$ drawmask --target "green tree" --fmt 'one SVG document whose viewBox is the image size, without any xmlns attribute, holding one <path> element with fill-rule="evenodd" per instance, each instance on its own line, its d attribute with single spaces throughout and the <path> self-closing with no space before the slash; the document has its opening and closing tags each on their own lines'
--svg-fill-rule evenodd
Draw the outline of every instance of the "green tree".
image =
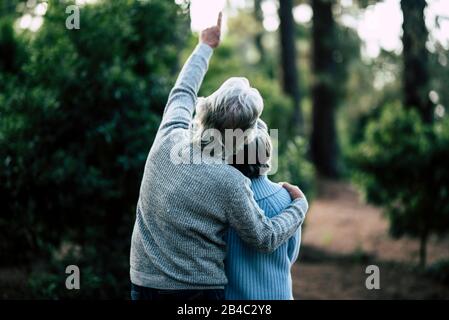
<svg viewBox="0 0 449 320">
<path fill-rule="evenodd" d="M 399 105 L 386 105 L 379 119 L 374 118 L 366 128 L 364 141 L 359 145 L 352 158 L 357 169 L 356 180 L 364 190 L 368 201 L 383 206 L 390 221 L 390 230 L 393 236 L 409 235 L 420 239 L 420 266 L 426 266 L 426 245 L 431 233 L 442 234 L 449 232 L 449 169 L 447 165 L 447 158 L 449 154 L 449 121 L 447 117 L 433 124 L 425 123 L 415 109 L 404 108 Z"/>
<path fill-rule="evenodd" d="M 99 249 L 103 239 L 108 239 L 108 250 L 113 250 L 126 261 L 131 224 L 144 162 L 156 131 L 172 80 L 179 50 L 185 40 L 178 35 L 185 34 L 185 16 L 179 14 L 179 8 L 172 0 L 134 1 L 129 0 L 103 1 L 81 7 L 82 30 L 66 30 L 65 25 L 65 3 L 50 1 L 43 25 L 37 33 L 23 32 L 19 35 L 12 33 L 10 25 L 1 29 L 1 44 L 9 43 L 7 47 L 14 51 L 14 61 L 0 64 L 0 115 L 0 201 L 3 205 L 0 220 L 0 254 L 2 261 L 23 259 L 27 253 L 39 254 L 50 243 L 56 246 L 64 239 L 83 245 L 97 243 Z M 26 54 L 18 51 L 23 41 L 27 41 Z M 11 68 L 15 69 L 13 73 L 6 73 Z"/>
<path fill-rule="evenodd" d="M 263 12 L 261 4 L 262 4 L 262 0 L 253 0 L 254 10 L 254 17 L 257 24 L 257 30 L 254 39 L 255 44 L 260 56 L 260 65 L 263 66 L 266 62 L 266 51 L 263 42 L 264 35 L 263 20 Z"/>
<path fill-rule="evenodd" d="M 338 46 L 337 37 L 337 29 L 333 14 L 334 0 L 312 0 L 313 16 L 313 27 L 312 31 L 313 45 L 313 74 L 314 78 L 312 91 L 313 107 L 313 115 L 312 119 L 313 123 L 311 139 L 311 156 L 317 170 L 321 175 L 329 177 L 336 177 L 338 174 L 338 164 L 337 166 L 338 150 L 335 115 L 336 113 L 338 94 L 337 87 L 340 80 L 336 77 L 337 67 L 336 59 Z"/>
<path fill-rule="evenodd" d="M 297 134 L 303 132 L 303 117 L 300 104 L 300 91 L 298 80 L 298 70 L 296 60 L 297 54 L 295 38 L 295 33 L 296 25 L 293 16 L 293 0 L 279 0 L 280 36 L 280 45 L 281 67 L 281 81 L 284 92 L 292 99 L 294 108 L 292 119 L 292 127 Z"/>
<path fill-rule="evenodd" d="M 416 0 L 412 1 L 406 0 L 401 0 L 401 6 L 404 18 L 403 25 L 403 100 L 404 106 L 417 108 L 425 121 L 430 122 L 433 118 L 433 105 L 429 98 L 429 86 L 430 82 L 429 65 L 429 52 L 427 51 L 426 44 L 428 37 L 428 31 L 425 24 L 424 11 L 427 5 L 425 0 Z"/>
</svg>

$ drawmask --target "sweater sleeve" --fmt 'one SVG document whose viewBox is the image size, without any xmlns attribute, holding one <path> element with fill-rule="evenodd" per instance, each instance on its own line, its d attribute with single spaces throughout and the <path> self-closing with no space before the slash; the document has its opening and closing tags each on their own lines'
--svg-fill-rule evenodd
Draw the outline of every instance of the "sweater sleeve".
<svg viewBox="0 0 449 320">
<path fill-rule="evenodd" d="M 262 252 L 272 252 L 289 239 L 303 222 L 308 208 L 307 198 L 302 198 L 294 200 L 289 206 L 278 215 L 272 218 L 268 218 L 256 203 L 249 185 L 249 181 L 245 180 L 244 187 L 235 187 L 227 199 L 229 204 L 228 219 L 230 226 L 234 228 L 242 240 Z"/>
<path fill-rule="evenodd" d="M 288 244 L 287 251 L 288 257 L 292 265 L 295 263 L 298 257 L 300 248 L 301 236 L 301 230 L 299 227 L 298 229 L 292 237 L 288 240 Z"/>
<path fill-rule="evenodd" d="M 162 121 L 158 132 L 158 136 L 164 136 L 174 129 L 179 128 L 188 129 L 190 125 L 197 98 L 197 94 L 201 85 L 208 67 L 208 63 L 214 50 L 206 44 L 200 43 L 186 62 L 179 75 L 175 85 L 169 94 L 168 101 L 164 110 Z"/>
</svg>

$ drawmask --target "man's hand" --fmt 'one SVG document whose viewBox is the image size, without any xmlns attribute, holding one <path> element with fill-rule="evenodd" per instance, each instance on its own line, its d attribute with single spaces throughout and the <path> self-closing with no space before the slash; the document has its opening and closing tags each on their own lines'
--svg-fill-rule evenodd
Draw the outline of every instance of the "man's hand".
<svg viewBox="0 0 449 320">
<path fill-rule="evenodd" d="M 213 48 L 215 48 L 220 44 L 221 28 L 222 14 L 220 11 L 218 18 L 217 25 L 206 29 L 201 32 L 200 38 L 200 42 L 204 43 L 208 45 Z"/>
<path fill-rule="evenodd" d="M 298 187 L 285 182 L 281 182 L 283 183 L 280 183 L 289 193 L 293 201 L 294 200 L 301 198 L 305 198 L 304 194 L 303 193 Z"/>
</svg>

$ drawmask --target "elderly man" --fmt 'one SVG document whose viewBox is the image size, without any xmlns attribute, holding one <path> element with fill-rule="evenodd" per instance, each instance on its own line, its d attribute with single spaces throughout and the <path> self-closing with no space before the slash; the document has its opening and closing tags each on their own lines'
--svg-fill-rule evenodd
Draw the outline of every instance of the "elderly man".
<svg viewBox="0 0 449 320">
<path fill-rule="evenodd" d="M 207 129 L 245 129 L 254 127 L 263 107 L 263 102 L 257 90 L 250 87 L 247 80 L 236 78 L 229 80 L 212 95 L 196 105 L 197 95 L 214 48 L 218 46 L 220 39 L 221 13 L 217 25 L 202 32 L 200 42 L 184 66 L 169 96 L 160 127 L 147 159 L 141 186 L 132 238 L 130 259 L 131 293 L 132 299 L 162 300 L 166 299 L 207 300 L 224 299 L 224 290 L 227 280 L 224 270 L 224 260 L 226 253 L 225 232 L 230 225 L 246 243 L 263 252 L 271 252 L 291 237 L 302 223 L 308 208 L 307 200 L 297 187 L 285 184 L 293 200 L 292 204 L 277 216 L 270 219 L 265 216 L 253 198 L 248 179 L 231 165 L 203 162 L 198 164 L 174 163 L 170 156 L 173 149 L 183 141 L 189 144 L 192 116 L 196 106 L 196 121 L 200 131 Z"/>
</svg>

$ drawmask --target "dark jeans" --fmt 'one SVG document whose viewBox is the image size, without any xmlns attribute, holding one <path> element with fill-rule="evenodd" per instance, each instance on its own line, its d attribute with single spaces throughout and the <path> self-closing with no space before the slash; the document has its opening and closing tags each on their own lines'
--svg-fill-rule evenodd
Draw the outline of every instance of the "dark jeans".
<svg viewBox="0 0 449 320">
<path fill-rule="evenodd" d="M 142 300 L 165 301 L 193 301 L 197 300 L 202 301 L 211 301 L 224 300 L 224 289 L 215 289 L 193 290 L 170 290 L 156 289 L 144 287 L 133 284 L 131 284 L 131 300 Z"/>
</svg>

